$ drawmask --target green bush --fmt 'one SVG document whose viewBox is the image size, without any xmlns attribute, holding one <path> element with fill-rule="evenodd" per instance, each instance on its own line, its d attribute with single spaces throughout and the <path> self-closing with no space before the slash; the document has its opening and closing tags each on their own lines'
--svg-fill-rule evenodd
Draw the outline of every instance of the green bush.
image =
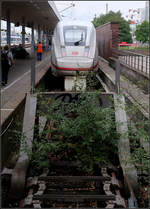
<svg viewBox="0 0 150 209">
<path fill-rule="evenodd" d="M 110 160 L 111 153 L 117 153 L 117 147 L 118 135 L 116 131 L 114 115 L 114 111 L 113 107 L 103 108 L 99 103 L 99 93 L 100 92 L 96 93 L 80 95 L 79 100 L 76 102 L 69 103 L 52 101 L 48 112 L 46 116 L 48 121 L 45 129 L 42 135 L 43 139 L 39 141 L 37 140 L 35 144 L 35 150 L 32 156 L 32 161 L 37 165 L 35 166 L 39 168 L 47 166 L 44 162 L 47 161 L 55 156 L 56 159 L 69 160 L 74 160 L 78 161 L 81 169 L 89 172 L 93 172 L 94 166 L 97 165 L 99 166 L 107 164 Z M 48 125 L 50 121 L 54 125 L 50 129 Z M 55 141 L 53 144 L 53 139 Z"/>
</svg>

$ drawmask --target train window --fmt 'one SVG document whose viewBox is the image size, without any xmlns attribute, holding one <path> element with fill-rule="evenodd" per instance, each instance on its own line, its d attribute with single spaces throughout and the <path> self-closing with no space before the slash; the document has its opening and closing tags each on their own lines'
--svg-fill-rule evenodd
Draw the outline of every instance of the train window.
<svg viewBox="0 0 150 209">
<path fill-rule="evenodd" d="M 83 46 L 85 45 L 86 35 L 87 32 L 86 27 L 82 27 L 76 26 L 77 27 L 72 26 L 72 27 L 67 26 L 69 27 L 64 27 L 64 37 L 65 45 L 70 46 Z"/>
</svg>

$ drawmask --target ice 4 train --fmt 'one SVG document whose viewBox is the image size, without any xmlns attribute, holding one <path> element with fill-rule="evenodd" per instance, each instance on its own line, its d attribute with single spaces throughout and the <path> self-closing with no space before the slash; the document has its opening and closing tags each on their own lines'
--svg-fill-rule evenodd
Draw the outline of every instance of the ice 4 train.
<svg viewBox="0 0 150 209">
<path fill-rule="evenodd" d="M 51 66 L 52 74 L 58 77 L 61 76 L 73 76 L 77 75 L 77 73 L 80 75 L 86 75 L 88 71 L 97 70 L 98 66 L 98 54 L 96 44 L 96 31 L 92 23 L 91 22 L 73 21 L 60 21 L 56 26 L 53 36 L 52 40 L 51 55 Z"/>
</svg>

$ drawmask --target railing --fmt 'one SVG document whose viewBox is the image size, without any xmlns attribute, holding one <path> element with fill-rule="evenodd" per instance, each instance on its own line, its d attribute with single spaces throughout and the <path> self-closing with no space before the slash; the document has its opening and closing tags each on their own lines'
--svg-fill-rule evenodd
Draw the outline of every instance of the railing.
<svg viewBox="0 0 150 209">
<path fill-rule="evenodd" d="M 128 51 L 118 51 L 118 53 L 120 61 L 122 61 L 127 65 L 130 67 L 140 71 L 144 73 L 149 74 L 149 56 L 145 56 L 145 55 L 135 53 Z"/>
</svg>

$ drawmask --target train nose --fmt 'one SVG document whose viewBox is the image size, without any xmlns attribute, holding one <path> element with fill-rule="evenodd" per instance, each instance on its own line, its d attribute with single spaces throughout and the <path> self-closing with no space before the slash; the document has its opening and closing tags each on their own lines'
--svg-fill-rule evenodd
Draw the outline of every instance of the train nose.
<svg viewBox="0 0 150 209">
<path fill-rule="evenodd" d="M 83 71 L 87 71 L 91 70 L 91 69 L 93 66 L 93 59 L 92 59 L 85 57 L 65 57 L 61 58 L 58 58 L 57 61 L 57 66 L 60 68 L 62 68 L 62 70 L 69 70 L 76 71 L 78 70 Z"/>
</svg>

